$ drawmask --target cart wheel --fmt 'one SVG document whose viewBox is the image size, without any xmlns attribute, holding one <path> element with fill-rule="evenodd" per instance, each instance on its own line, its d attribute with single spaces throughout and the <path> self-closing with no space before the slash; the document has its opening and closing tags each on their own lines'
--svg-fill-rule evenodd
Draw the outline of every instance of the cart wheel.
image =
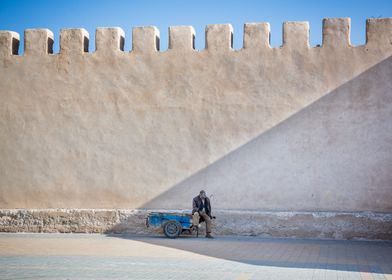
<svg viewBox="0 0 392 280">
<path fill-rule="evenodd" d="M 164 234 L 169 238 L 175 238 L 179 236 L 182 230 L 182 227 L 180 223 L 176 221 L 167 221 L 163 226 Z"/>
</svg>

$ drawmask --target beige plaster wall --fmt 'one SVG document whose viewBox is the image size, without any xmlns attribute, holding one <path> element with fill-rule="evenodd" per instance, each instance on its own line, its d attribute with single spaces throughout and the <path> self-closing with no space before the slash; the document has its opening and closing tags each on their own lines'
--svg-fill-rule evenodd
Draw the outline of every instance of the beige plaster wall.
<svg viewBox="0 0 392 280">
<path fill-rule="evenodd" d="M 309 25 L 305 22 L 286 22 L 283 26 L 283 44 L 281 48 L 270 48 L 268 23 L 248 24 L 244 26 L 244 47 L 238 51 L 231 48 L 232 29 L 230 25 L 209 25 L 206 29 L 206 50 L 193 50 L 194 28 L 183 26 L 169 28 L 169 51 L 157 52 L 158 29 L 151 27 L 133 28 L 132 52 L 122 52 L 123 41 L 127 40 L 121 28 L 99 28 L 96 32 L 96 52 L 87 52 L 88 33 L 82 29 L 65 29 L 60 32 L 60 54 L 52 54 L 53 33 L 47 29 L 25 31 L 25 54 L 17 55 L 18 33 L 0 31 L 0 208 L 189 208 L 192 199 L 202 187 L 214 195 L 213 207 L 221 209 L 324 211 L 371 211 L 392 212 L 392 19 L 369 19 L 366 24 L 367 44 L 362 46 L 352 46 L 349 39 L 350 19 L 326 19 L 323 23 L 323 41 L 321 47 L 308 47 Z"/>
</svg>

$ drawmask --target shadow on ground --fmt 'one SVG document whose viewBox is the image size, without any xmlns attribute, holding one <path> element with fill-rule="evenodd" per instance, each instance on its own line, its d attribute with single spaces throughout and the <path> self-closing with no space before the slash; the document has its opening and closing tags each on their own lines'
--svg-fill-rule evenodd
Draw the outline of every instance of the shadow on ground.
<svg viewBox="0 0 392 280">
<path fill-rule="evenodd" d="M 195 236 L 182 236 L 176 239 L 169 239 L 161 235 L 156 235 L 147 237 L 123 234 L 107 234 L 107 236 L 122 238 L 146 243 L 158 246 L 162 246 L 194 253 L 211 257 L 260 266 L 270 266 L 295 268 L 324 269 L 392 274 L 392 242 L 388 241 L 358 241 L 303 239 L 271 238 L 228 236 L 218 236 L 213 239 L 207 239 L 203 237 L 196 238 Z"/>
</svg>

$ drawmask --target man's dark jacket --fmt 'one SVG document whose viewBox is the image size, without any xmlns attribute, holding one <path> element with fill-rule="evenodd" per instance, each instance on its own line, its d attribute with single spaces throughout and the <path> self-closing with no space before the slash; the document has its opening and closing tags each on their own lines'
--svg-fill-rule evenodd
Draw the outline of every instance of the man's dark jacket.
<svg viewBox="0 0 392 280">
<path fill-rule="evenodd" d="M 198 212 L 202 207 L 202 200 L 199 195 L 194 198 L 193 199 L 193 206 L 192 215 L 196 212 Z M 205 200 L 205 208 L 204 210 L 209 217 L 212 218 L 211 211 L 211 206 L 210 201 L 208 197 L 206 197 Z M 201 220 L 202 222 L 202 218 L 201 216 Z"/>
</svg>

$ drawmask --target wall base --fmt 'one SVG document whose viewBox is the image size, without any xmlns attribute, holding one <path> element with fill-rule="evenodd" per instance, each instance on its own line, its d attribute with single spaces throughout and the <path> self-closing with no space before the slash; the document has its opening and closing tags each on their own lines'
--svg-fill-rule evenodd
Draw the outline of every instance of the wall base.
<svg viewBox="0 0 392 280">
<path fill-rule="evenodd" d="M 221 210 L 215 210 L 214 214 L 217 218 L 213 223 L 213 233 L 217 235 L 239 235 L 285 237 L 342 239 L 371 239 L 392 240 L 392 213 L 356 212 L 306 212 Z M 145 217 L 150 210 L 130 209 L 0 209 L 0 232 L 25 232 L 78 233 L 122 233 L 145 234 L 155 231 L 145 226 Z"/>
</svg>

